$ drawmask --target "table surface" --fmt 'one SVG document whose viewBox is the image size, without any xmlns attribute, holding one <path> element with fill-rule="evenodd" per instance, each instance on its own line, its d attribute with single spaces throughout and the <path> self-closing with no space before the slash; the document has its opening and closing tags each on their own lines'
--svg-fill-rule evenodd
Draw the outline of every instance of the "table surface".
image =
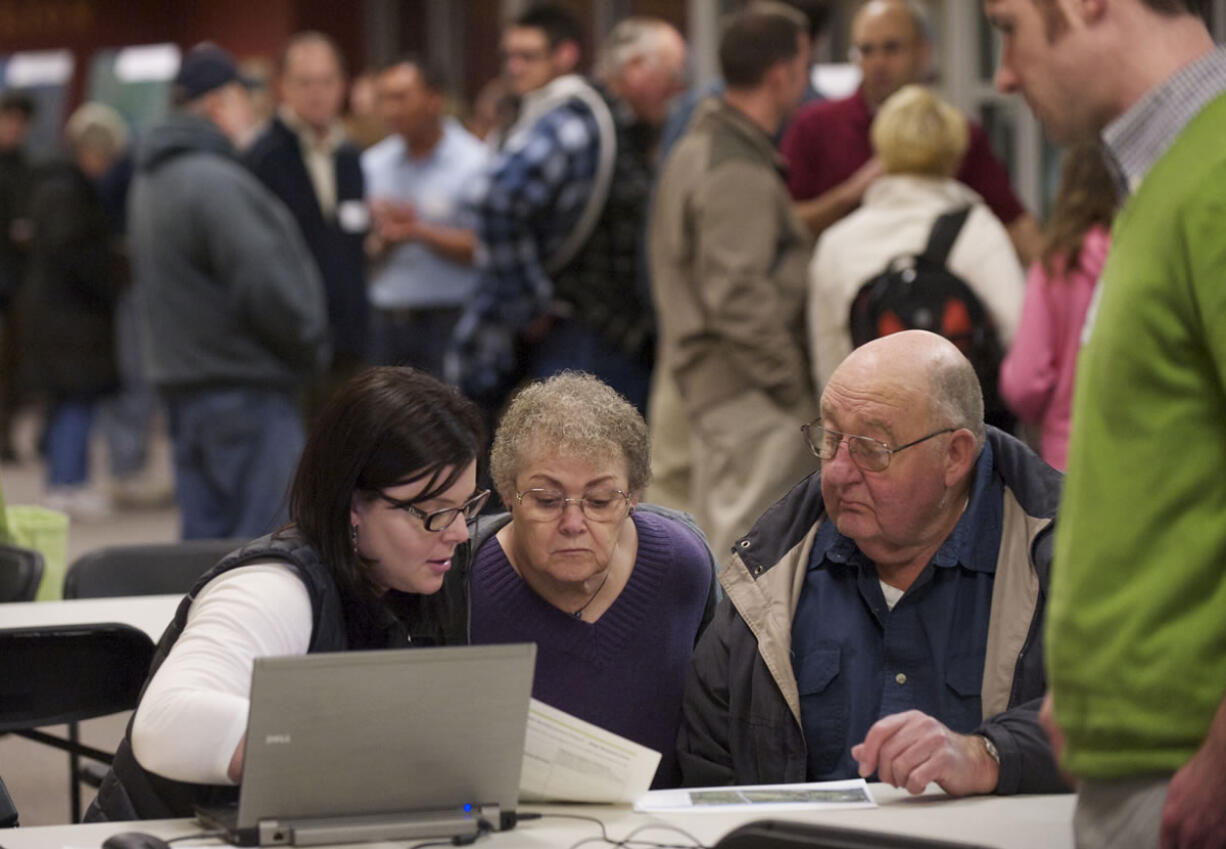
<svg viewBox="0 0 1226 849">
<path fill-rule="evenodd" d="M 133 626 L 145 631 L 155 643 L 172 619 L 182 595 L 151 595 L 140 596 L 9 603 L 0 604 L 0 628 L 15 628 L 54 625 L 78 625 L 116 622 Z"/>
<path fill-rule="evenodd" d="M 810 811 L 794 814 L 721 812 L 698 812 L 643 815 L 624 807 L 582 805 L 556 806 L 524 806 L 523 811 L 596 817 L 604 823 L 614 841 L 645 825 L 671 825 L 679 827 L 709 846 L 741 823 L 766 818 L 816 822 L 861 830 L 898 833 L 1010 849 L 1073 849 L 1072 820 L 1075 795 L 949 798 L 934 788 L 922 796 L 910 797 L 903 791 L 876 783 L 870 789 L 880 807 L 873 809 Z M 114 832 L 139 831 L 166 838 L 192 835 L 201 828 L 193 819 L 37 827 L 0 831 L 0 846 L 4 849 L 93 849 Z M 516 829 L 483 838 L 476 846 L 539 848 L 567 847 L 600 834 L 597 824 L 578 820 L 548 817 L 521 823 Z M 653 829 L 641 835 L 642 839 L 680 845 L 691 842 L 676 831 Z M 405 840 L 392 843 L 368 844 L 373 849 L 406 849 Z M 212 839 L 176 843 L 176 849 L 183 849 L 194 844 L 218 845 Z"/>
</svg>

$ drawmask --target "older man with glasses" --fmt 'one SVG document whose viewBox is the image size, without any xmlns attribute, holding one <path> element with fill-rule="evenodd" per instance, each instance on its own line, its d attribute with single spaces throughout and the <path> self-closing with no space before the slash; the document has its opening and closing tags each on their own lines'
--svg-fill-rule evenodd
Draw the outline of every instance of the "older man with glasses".
<svg viewBox="0 0 1226 849">
<path fill-rule="evenodd" d="M 926 331 L 908 331 L 884 337 L 855 350 L 836 370 L 822 395 L 819 418 L 802 431 L 822 467 L 769 509 L 743 539 L 719 579 L 727 594 L 696 649 L 686 688 L 678 752 L 686 785 L 775 783 L 870 777 L 919 793 L 932 781 L 951 794 L 1057 792 L 1065 789 L 1037 716 L 1045 684 L 1041 640 L 1053 525 L 1063 477 L 1017 440 L 983 423 L 982 391 L 971 365 L 948 340 Z"/>
</svg>

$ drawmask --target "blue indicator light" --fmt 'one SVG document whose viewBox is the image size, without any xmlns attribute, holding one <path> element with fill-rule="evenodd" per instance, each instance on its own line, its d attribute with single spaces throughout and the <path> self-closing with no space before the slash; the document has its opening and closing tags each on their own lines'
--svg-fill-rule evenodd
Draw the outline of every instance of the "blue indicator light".
<svg viewBox="0 0 1226 849">
<path fill-rule="evenodd" d="M 470 804 L 466 804 L 463 806 L 463 810 L 467 813 L 471 813 L 472 809 L 472 805 Z"/>
</svg>

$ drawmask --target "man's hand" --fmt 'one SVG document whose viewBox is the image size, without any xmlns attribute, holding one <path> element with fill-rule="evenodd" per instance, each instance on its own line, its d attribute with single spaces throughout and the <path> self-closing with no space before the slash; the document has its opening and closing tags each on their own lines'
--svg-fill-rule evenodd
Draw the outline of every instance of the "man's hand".
<svg viewBox="0 0 1226 849">
<path fill-rule="evenodd" d="M 1205 741 L 1188 762 L 1177 771 L 1170 782 L 1161 822 L 1160 849 L 1223 849 L 1226 845 L 1226 700 L 1218 709 Z"/>
<path fill-rule="evenodd" d="M 1055 718 L 1052 692 L 1048 690 L 1045 694 L 1039 713 L 1039 723 L 1048 737 L 1051 745 L 1054 759 L 1059 763 L 1062 758 L 1065 745 L 1064 735 Z"/>
<path fill-rule="evenodd" d="M 880 177 L 884 174 L 884 167 L 882 161 L 875 155 L 860 167 L 839 186 L 845 202 L 851 206 L 855 206 L 860 204 L 867 189 Z"/>
<path fill-rule="evenodd" d="M 1048 690 L 1045 694 L 1039 713 L 1039 721 L 1040 725 L 1048 737 L 1051 746 L 1054 759 L 1059 767 L 1063 754 L 1065 743 L 1064 734 L 1055 717 L 1052 691 Z M 1076 787 L 1076 778 L 1061 766 L 1060 773 L 1065 783 L 1071 788 Z"/>
<path fill-rule="evenodd" d="M 903 787 L 911 794 L 920 794 L 930 782 L 936 782 L 950 795 L 965 795 L 991 793 L 996 789 L 1000 767 L 987 752 L 983 739 L 976 735 L 957 734 L 932 717 L 917 710 L 889 715 L 875 723 L 862 742 L 852 748 L 851 754 L 859 762 L 859 774 L 864 778 L 876 771 L 880 780 L 896 787 Z"/>
<path fill-rule="evenodd" d="M 375 233 L 384 244 L 392 245 L 413 240 L 417 237 L 418 221 L 415 209 L 411 203 L 400 202 L 383 199 L 375 199 L 370 204 Z"/>
</svg>

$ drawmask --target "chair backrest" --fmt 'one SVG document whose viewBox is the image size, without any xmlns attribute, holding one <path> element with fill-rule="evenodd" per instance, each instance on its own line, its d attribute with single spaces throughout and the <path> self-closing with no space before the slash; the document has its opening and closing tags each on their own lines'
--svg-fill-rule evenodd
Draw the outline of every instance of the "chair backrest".
<svg viewBox="0 0 1226 849">
<path fill-rule="evenodd" d="M 63 598 L 90 598 L 185 593 L 190 590 L 200 576 L 230 552 L 244 544 L 247 540 L 231 539 L 193 540 L 171 543 L 110 546 L 84 554 L 72 563 L 66 571 L 63 588 Z"/>
<path fill-rule="evenodd" d="M 92 718 L 135 708 L 154 653 L 154 644 L 146 633 L 130 625 L 108 623 L 93 625 L 43 626 L 0 630 L 0 733 Z"/>
<path fill-rule="evenodd" d="M 0 777 L 0 828 L 11 828 L 19 825 L 18 818 L 18 812 L 7 790 L 2 777 Z"/>
<path fill-rule="evenodd" d="M 41 553 L 32 549 L 9 545 L 0 545 L 0 602 L 30 601 L 34 599 L 44 572 L 44 559 Z"/>
</svg>

